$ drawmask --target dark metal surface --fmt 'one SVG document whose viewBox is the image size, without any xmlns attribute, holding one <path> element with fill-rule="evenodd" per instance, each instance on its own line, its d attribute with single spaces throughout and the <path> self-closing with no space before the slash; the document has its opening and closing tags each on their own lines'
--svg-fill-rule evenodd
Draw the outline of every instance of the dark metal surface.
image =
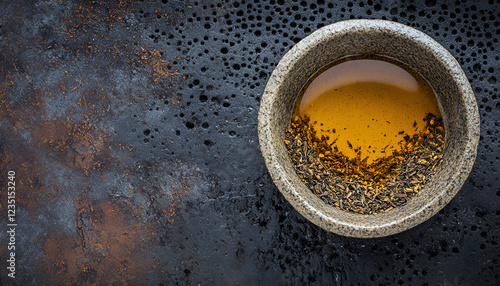
<svg viewBox="0 0 500 286">
<path fill-rule="evenodd" d="M 83 1 L 72 0 L 26 1 L 0 1 L 0 145 L 1 155 L 0 285 L 187 285 L 398 285 L 498 285 L 500 281 L 500 184 L 499 180 L 500 68 L 500 1 L 427 1 L 423 4 L 397 1 L 273 1 Z M 258 148 L 257 119 L 260 98 L 268 78 L 278 61 L 295 43 L 323 25 L 351 18 L 382 18 L 407 24 L 431 35 L 457 58 L 470 80 L 480 108 L 482 134 L 476 164 L 466 184 L 448 206 L 430 220 L 404 233 L 381 239 L 351 239 L 323 231 L 300 216 L 283 198 L 269 178 Z M 17 279 L 7 278 L 7 170 L 16 171 L 17 191 Z"/>
</svg>

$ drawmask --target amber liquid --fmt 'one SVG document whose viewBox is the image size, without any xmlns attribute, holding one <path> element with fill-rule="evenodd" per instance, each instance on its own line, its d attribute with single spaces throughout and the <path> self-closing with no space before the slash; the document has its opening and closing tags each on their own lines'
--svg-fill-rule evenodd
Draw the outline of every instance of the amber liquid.
<svg viewBox="0 0 500 286">
<path fill-rule="evenodd" d="M 378 56 L 369 58 L 355 57 L 349 57 L 332 64 L 318 72 L 303 88 L 296 102 L 293 116 L 309 117 L 311 126 L 317 131 L 317 137 L 321 138 L 323 134 L 331 146 L 336 146 L 345 156 L 352 158 L 359 156 L 365 158 L 369 156 L 368 163 L 378 158 L 391 155 L 392 151 L 399 150 L 406 134 L 411 136 L 424 128 L 425 124 L 424 119 L 427 113 L 432 113 L 441 118 L 440 110 L 434 92 L 428 83 L 416 72 L 396 61 L 388 58 Z"/>
</svg>

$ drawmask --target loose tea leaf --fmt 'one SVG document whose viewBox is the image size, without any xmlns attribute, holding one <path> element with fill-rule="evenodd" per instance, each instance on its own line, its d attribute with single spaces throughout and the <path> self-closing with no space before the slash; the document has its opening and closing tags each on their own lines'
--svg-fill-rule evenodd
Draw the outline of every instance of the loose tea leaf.
<svg viewBox="0 0 500 286">
<path fill-rule="evenodd" d="M 297 174 L 311 190 L 326 203 L 343 210 L 361 214 L 375 214 L 388 211 L 394 208 L 405 204 L 422 189 L 436 171 L 442 159 L 444 147 L 444 134 L 443 119 L 429 112 L 424 120 L 426 124 L 423 130 L 411 136 L 406 134 L 403 140 L 397 144 L 401 147 L 385 157 L 379 157 L 369 164 L 367 157 L 361 158 L 362 151 L 358 150 L 356 157 L 350 158 L 346 156 L 336 148 L 335 142 L 329 144 L 325 137 L 318 138 L 317 133 L 312 126 L 308 117 L 296 116 L 292 119 L 291 128 L 286 132 L 285 141 L 292 163 L 295 167 Z"/>
</svg>

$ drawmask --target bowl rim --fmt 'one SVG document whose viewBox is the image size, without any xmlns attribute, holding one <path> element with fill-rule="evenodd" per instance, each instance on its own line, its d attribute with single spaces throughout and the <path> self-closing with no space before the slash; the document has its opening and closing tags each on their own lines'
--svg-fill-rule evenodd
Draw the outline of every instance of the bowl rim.
<svg viewBox="0 0 500 286">
<path fill-rule="evenodd" d="M 385 20 L 373 19 L 356 19 L 338 22 L 327 25 L 315 31 L 294 45 L 282 58 L 272 73 L 264 90 L 258 116 L 258 132 L 260 148 L 267 168 L 275 184 L 286 199 L 297 211 L 311 222 L 328 231 L 347 236 L 368 238 L 388 236 L 407 230 L 427 220 L 449 203 L 462 187 L 472 168 L 477 154 L 480 126 L 479 113 L 475 97 L 467 77 L 457 61 L 445 48 L 425 33 L 404 24 Z M 452 187 L 440 192 L 425 204 L 412 213 L 386 224 L 369 227 L 337 220 L 326 215 L 312 205 L 298 192 L 285 175 L 284 168 L 276 157 L 277 151 L 274 143 L 276 139 L 271 132 L 272 113 L 270 108 L 275 102 L 275 94 L 280 90 L 283 73 L 285 73 L 298 62 L 301 57 L 296 54 L 304 54 L 327 38 L 323 36 L 338 33 L 342 33 L 353 29 L 357 30 L 368 29 L 380 29 L 403 35 L 406 39 L 410 37 L 417 44 L 422 44 L 431 50 L 450 71 L 453 79 L 459 87 L 468 111 L 466 115 L 467 131 L 465 136 L 467 140 L 465 151 L 460 157 L 456 170 L 447 185 Z"/>
</svg>

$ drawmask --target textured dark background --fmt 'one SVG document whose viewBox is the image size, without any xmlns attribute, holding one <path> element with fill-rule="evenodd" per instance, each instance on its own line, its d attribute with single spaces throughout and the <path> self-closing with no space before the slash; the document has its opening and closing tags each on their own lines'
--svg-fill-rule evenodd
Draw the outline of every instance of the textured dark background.
<svg viewBox="0 0 500 286">
<path fill-rule="evenodd" d="M 214 1 L 108 1 L 72 0 L 26 1 L 0 1 L 0 178 L 1 186 L 0 211 L 0 285 L 124 285 L 398 285 L 500 285 L 500 184 L 499 180 L 500 68 L 500 1 L 383 1 Z M 323 25 L 354 18 L 385 19 L 404 23 L 429 34 L 455 56 L 466 73 L 476 94 L 481 117 L 481 138 L 476 163 L 467 182 L 450 204 L 428 221 L 404 233 L 378 239 L 352 239 L 328 233 L 305 220 L 283 198 L 270 179 L 259 151 L 257 131 L 258 105 L 267 80 L 280 58 L 298 41 Z M 8 169 L 17 172 L 17 279 L 7 278 L 6 191 Z"/>
</svg>

